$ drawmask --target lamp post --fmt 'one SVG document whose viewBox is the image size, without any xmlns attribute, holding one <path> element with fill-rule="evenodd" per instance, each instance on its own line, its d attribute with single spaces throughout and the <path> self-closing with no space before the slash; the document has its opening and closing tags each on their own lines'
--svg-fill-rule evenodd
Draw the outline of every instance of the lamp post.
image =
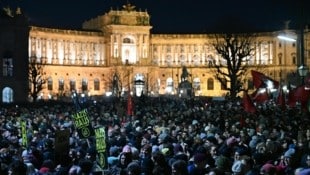
<svg viewBox="0 0 310 175">
<path fill-rule="evenodd" d="M 301 78 L 301 84 L 303 85 L 305 84 L 304 79 L 307 76 L 308 72 L 308 67 L 305 65 L 304 60 L 305 62 L 304 57 L 304 32 L 303 25 L 302 25 L 299 36 L 299 50 L 300 62 L 300 66 L 298 68 L 298 73 Z"/>
</svg>

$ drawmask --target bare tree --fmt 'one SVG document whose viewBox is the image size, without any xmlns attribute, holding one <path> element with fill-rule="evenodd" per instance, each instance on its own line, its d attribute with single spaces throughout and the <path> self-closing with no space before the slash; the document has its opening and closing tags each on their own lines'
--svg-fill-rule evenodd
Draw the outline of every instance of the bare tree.
<svg viewBox="0 0 310 175">
<path fill-rule="evenodd" d="M 46 79 L 44 76 L 44 68 L 45 64 L 41 60 L 39 61 L 34 57 L 35 58 L 30 58 L 29 63 L 28 71 L 29 79 L 29 85 L 30 83 L 29 90 L 30 95 L 32 98 L 34 103 L 36 101 L 39 93 L 44 87 L 45 82 L 46 84 Z"/>
<path fill-rule="evenodd" d="M 212 45 L 220 57 L 219 59 L 211 58 L 213 63 L 212 66 L 215 68 L 213 69 L 215 78 L 221 83 L 222 87 L 229 91 L 229 96 L 233 99 L 237 98 L 238 93 L 244 90 L 243 86 L 245 82 L 245 79 L 249 65 L 249 61 L 252 57 L 255 50 L 254 40 L 255 36 L 252 34 L 217 34 L 214 41 L 216 41 Z"/>
</svg>

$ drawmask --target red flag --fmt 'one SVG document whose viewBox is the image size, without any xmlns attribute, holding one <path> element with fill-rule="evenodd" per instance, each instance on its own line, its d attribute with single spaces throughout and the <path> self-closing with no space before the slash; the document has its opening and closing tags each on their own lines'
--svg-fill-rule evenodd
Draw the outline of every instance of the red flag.
<svg viewBox="0 0 310 175">
<path fill-rule="evenodd" d="M 247 93 L 248 92 L 244 92 L 243 96 L 242 103 L 244 110 L 245 111 L 250 113 L 254 113 L 256 112 L 256 108 L 253 102 L 250 97 Z"/>
<path fill-rule="evenodd" d="M 255 87 L 256 88 L 260 88 L 264 87 L 273 86 L 273 88 L 278 88 L 279 86 L 279 82 L 274 80 L 271 78 L 267 76 L 262 73 L 257 71 L 251 70 L 251 72 L 253 79 L 253 83 Z"/>
<path fill-rule="evenodd" d="M 260 88 L 258 89 L 251 94 L 251 96 L 254 102 L 259 103 L 263 103 L 269 100 L 269 94 L 268 96 L 267 89 L 265 88 Z"/>
<path fill-rule="evenodd" d="M 310 77 L 306 77 L 304 82 L 307 90 L 310 89 Z"/>
<path fill-rule="evenodd" d="M 303 109 L 307 108 L 307 104 L 310 96 L 310 90 L 307 89 L 305 85 L 301 85 L 303 86 L 298 86 L 298 87 L 293 89 L 289 92 L 288 99 L 288 104 L 290 107 L 294 107 L 296 106 L 296 102 L 299 102 L 301 106 Z"/>
<path fill-rule="evenodd" d="M 287 102 L 287 105 L 290 107 L 295 107 L 296 105 L 297 99 L 295 97 L 295 92 L 293 92 L 297 89 L 295 88 L 290 90 L 289 90 Z"/>
<path fill-rule="evenodd" d="M 129 116 L 133 115 L 133 104 L 132 97 L 130 93 L 130 92 L 129 90 L 127 101 L 127 115 Z"/>
<path fill-rule="evenodd" d="M 264 82 L 263 81 L 263 77 L 265 77 L 264 74 L 261 73 L 253 70 L 251 72 L 253 79 L 253 83 L 255 87 L 255 88 L 259 88 L 263 86 Z"/>
<path fill-rule="evenodd" d="M 286 107 L 285 99 L 285 95 L 281 87 L 280 89 L 279 87 L 277 99 L 277 103 L 280 107 L 281 109 L 285 109 Z"/>
</svg>

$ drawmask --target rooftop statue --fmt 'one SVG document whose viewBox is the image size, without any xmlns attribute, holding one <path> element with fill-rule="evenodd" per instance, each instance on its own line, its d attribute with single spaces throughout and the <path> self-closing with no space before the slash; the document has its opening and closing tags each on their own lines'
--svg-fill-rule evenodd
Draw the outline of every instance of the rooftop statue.
<svg viewBox="0 0 310 175">
<path fill-rule="evenodd" d="M 128 1 L 126 5 L 123 5 L 124 10 L 127 10 L 129 12 L 134 10 L 136 6 L 131 5 Z"/>
</svg>

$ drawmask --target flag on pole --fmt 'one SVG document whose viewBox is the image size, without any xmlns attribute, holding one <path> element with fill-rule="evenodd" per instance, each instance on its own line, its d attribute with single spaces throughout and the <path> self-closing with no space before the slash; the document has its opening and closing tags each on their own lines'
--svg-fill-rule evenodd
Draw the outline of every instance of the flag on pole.
<svg viewBox="0 0 310 175">
<path fill-rule="evenodd" d="M 279 88 L 278 92 L 277 101 L 276 101 L 278 106 L 282 109 L 285 109 L 286 108 L 285 95 L 282 89 L 283 88 Z"/>
<path fill-rule="evenodd" d="M 269 100 L 269 95 L 267 91 L 267 88 L 258 88 L 260 89 L 256 89 L 251 95 L 252 98 L 254 102 L 259 103 L 263 103 Z"/>
<path fill-rule="evenodd" d="M 127 101 L 127 115 L 129 116 L 133 115 L 133 104 L 132 97 L 130 93 L 130 92 L 129 90 Z"/>
<path fill-rule="evenodd" d="M 310 95 L 310 90 L 307 89 L 305 85 L 300 85 L 302 86 L 298 86 L 298 87 L 291 90 L 290 91 L 288 97 L 288 105 L 291 107 L 296 107 L 296 103 L 300 103 L 301 107 L 304 109 L 308 108 L 307 107 L 307 105 Z"/>
<path fill-rule="evenodd" d="M 279 87 L 279 82 L 274 80 L 271 78 L 267 76 L 260 72 L 253 70 L 251 70 L 251 72 L 253 79 L 253 83 L 255 87 L 256 88 L 260 88 L 264 87 L 266 88 L 268 87 L 276 89 Z"/>
<path fill-rule="evenodd" d="M 244 92 L 243 96 L 242 103 L 244 110 L 245 111 L 250 113 L 254 113 L 256 112 L 256 108 L 252 100 L 248 94 L 247 92 Z"/>
</svg>

